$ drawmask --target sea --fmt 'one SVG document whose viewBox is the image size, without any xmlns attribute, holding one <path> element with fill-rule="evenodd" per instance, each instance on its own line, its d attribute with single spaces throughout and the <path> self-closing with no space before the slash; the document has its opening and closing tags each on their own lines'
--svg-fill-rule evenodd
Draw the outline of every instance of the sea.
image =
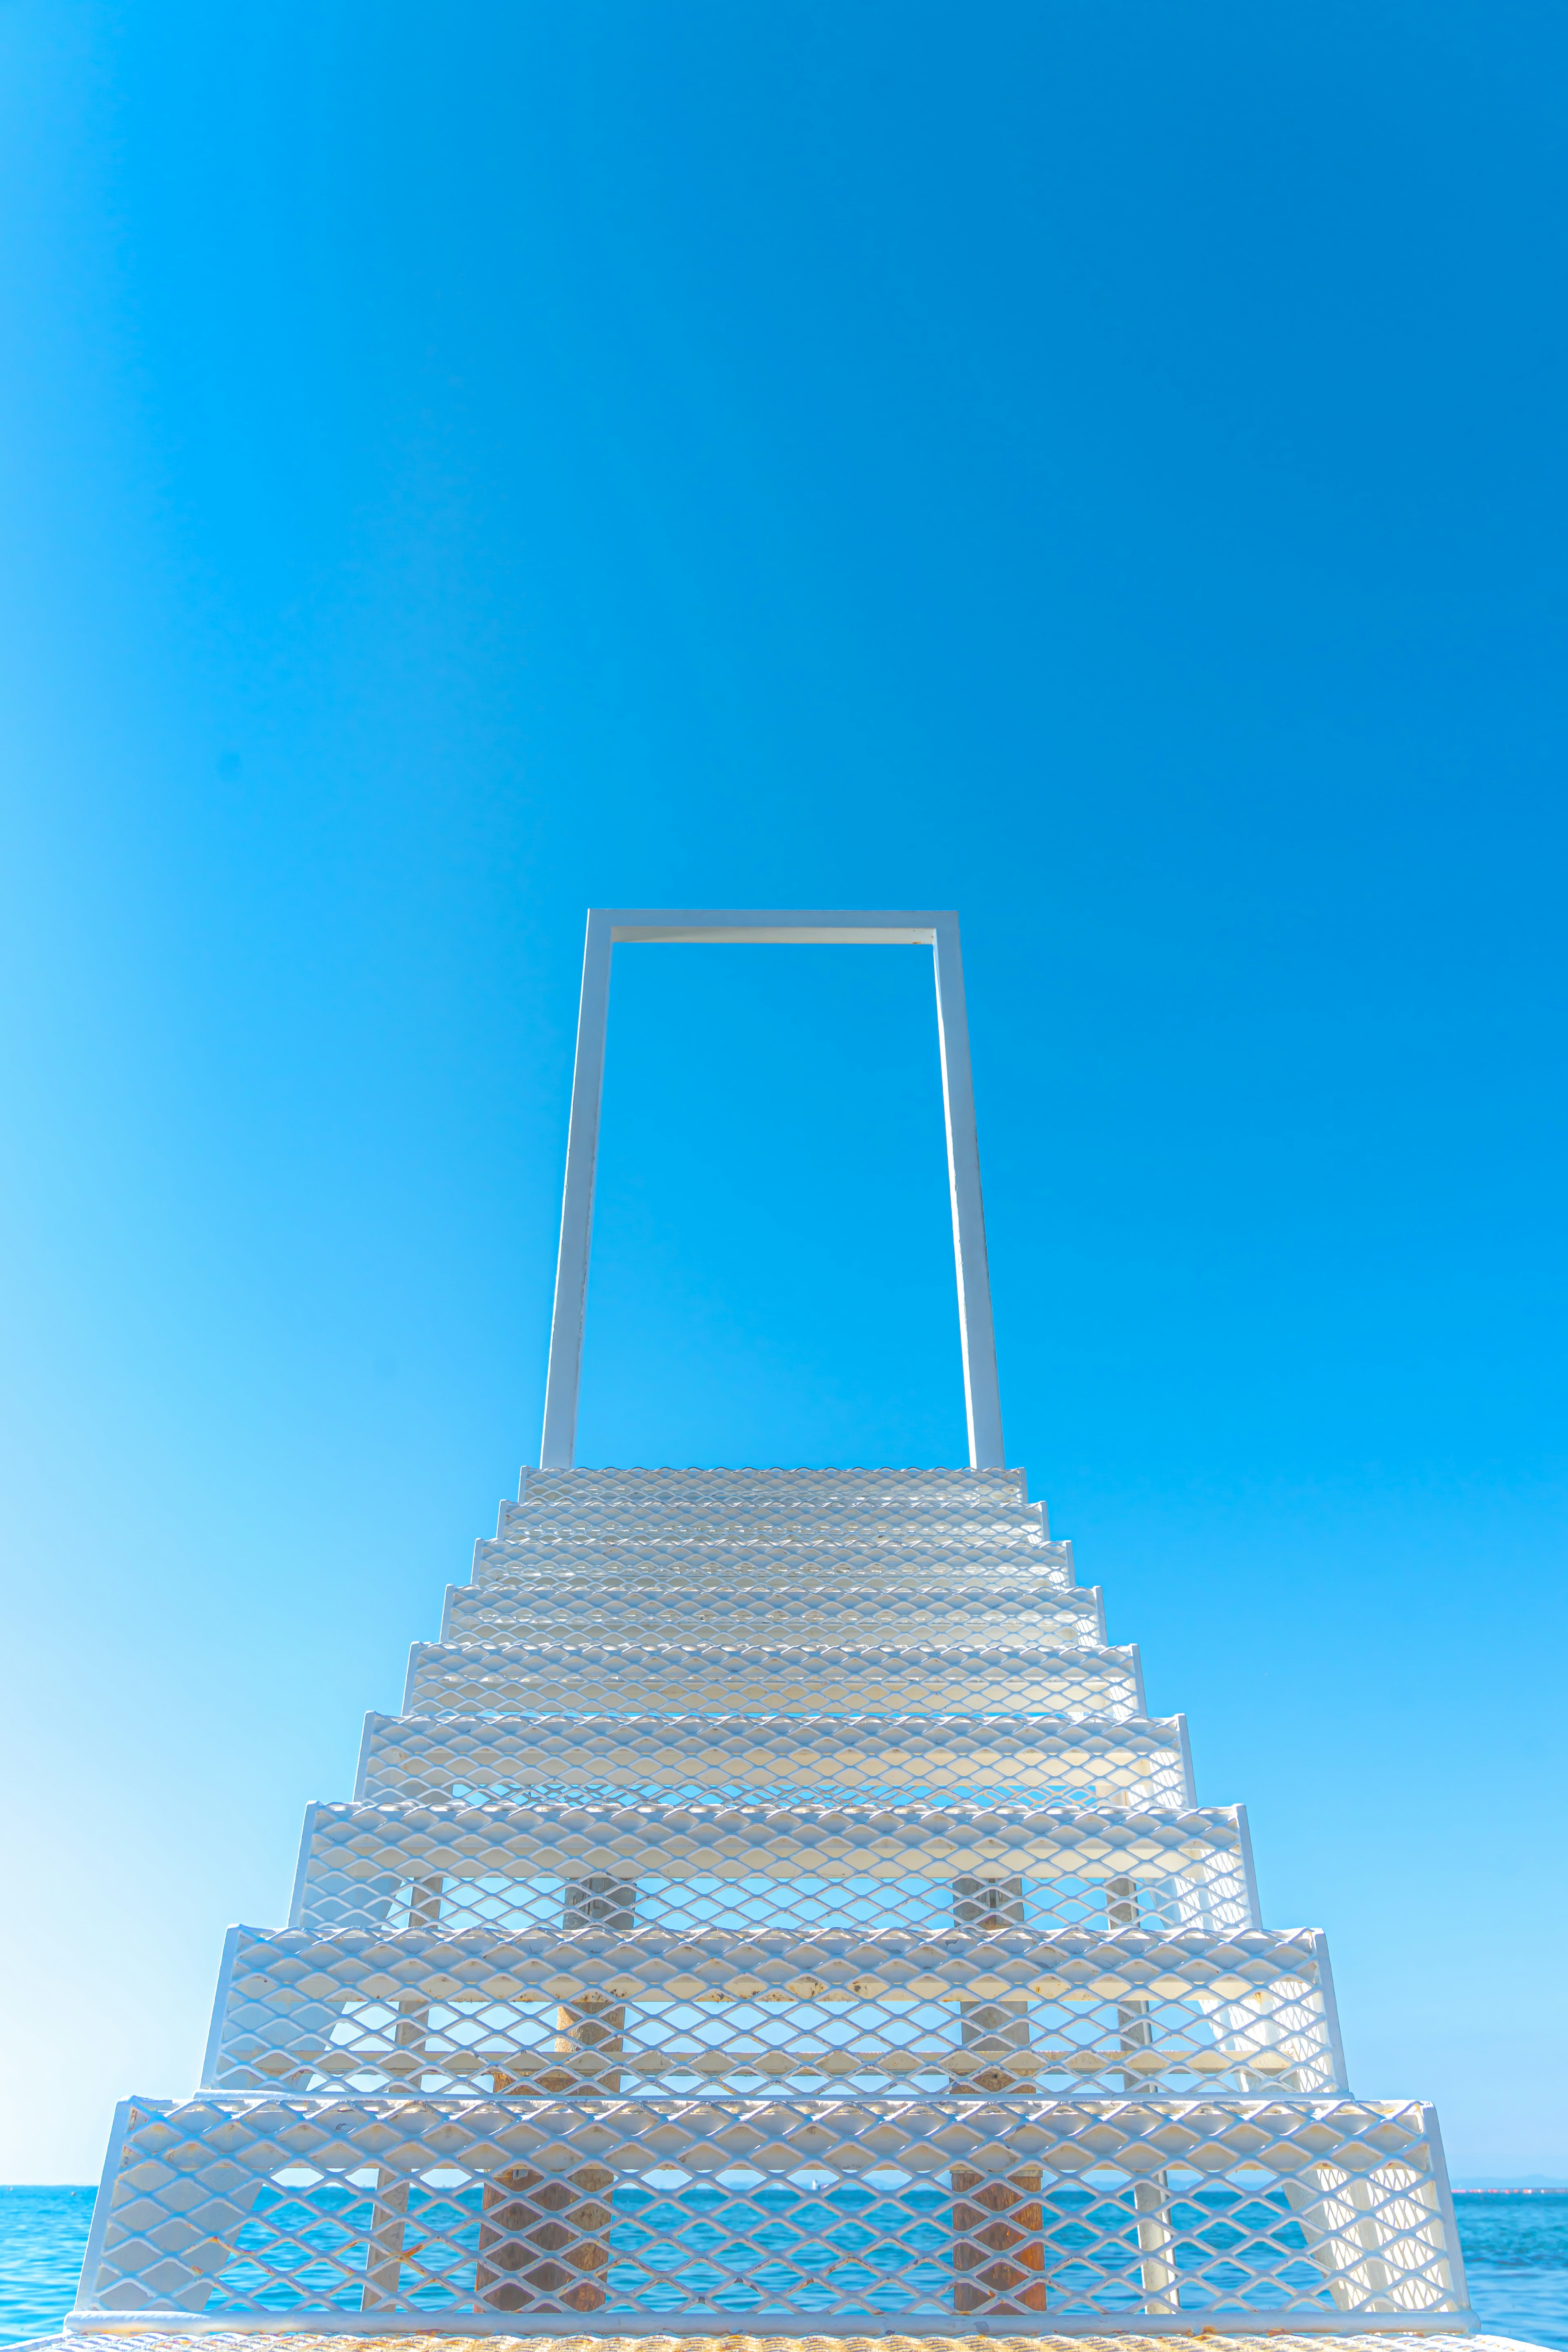
<svg viewBox="0 0 1568 2352">
<path fill-rule="evenodd" d="M 1568 2352 L 1568 2189 L 1456 2193 L 1455 2202 L 1473 2305 L 1487 2330 L 1562 2352 Z M 56 2332 L 72 2304 L 94 2200 L 92 2187 L 0 2187 L 0 2347 Z"/>
</svg>

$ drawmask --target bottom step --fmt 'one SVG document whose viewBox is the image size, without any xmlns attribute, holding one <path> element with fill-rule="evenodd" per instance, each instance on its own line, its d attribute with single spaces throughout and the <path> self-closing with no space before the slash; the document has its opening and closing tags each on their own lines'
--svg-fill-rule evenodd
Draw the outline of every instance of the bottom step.
<svg viewBox="0 0 1568 2352">
<path fill-rule="evenodd" d="M 1230 2326 L 1465 2326 L 1465 2287 L 1434 2114 L 1421 2104 L 1328 2098 L 1027 2100 L 719 2098 L 668 2102 L 229 2096 L 121 2106 L 91 2230 L 76 2326 L 450 2333 L 820 2333 L 1097 2330 Z"/>
</svg>

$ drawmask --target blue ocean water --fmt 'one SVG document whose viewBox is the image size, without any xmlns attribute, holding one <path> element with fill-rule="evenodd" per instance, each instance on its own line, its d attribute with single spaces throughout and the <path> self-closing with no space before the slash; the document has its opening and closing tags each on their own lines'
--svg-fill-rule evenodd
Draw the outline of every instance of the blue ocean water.
<svg viewBox="0 0 1568 2352">
<path fill-rule="evenodd" d="M 1456 2194 L 1455 2203 L 1472 2305 L 1490 2330 L 1568 2352 L 1568 2190 Z"/>
<path fill-rule="evenodd" d="M 1519 2194 L 1458 2194 L 1456 2202 L 1473 2305 L 1489 2331 L 1568 2352 L 1568 2190 Z M 89 2187 L 0 2187 L 0 2346 L 57 2330 L 72 2303 L 95 2192 Z"/>
<path fill-rule="evenodd" d="M 0 2187 L 0 2343 L 12 2343 L 58 2327 L 73 2302 L 95 2196 L 91 2187 Z"/>
</svg>

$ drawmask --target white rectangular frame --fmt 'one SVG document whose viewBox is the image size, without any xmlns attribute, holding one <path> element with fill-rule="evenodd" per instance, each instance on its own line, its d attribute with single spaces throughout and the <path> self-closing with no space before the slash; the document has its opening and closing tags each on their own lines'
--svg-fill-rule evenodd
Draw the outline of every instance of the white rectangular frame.
<svg viewBox="0 0 1568 2352">
<path fill-rule="evenodd" d="M 613 950 L 619 943 L 930 945 L 933 955 L 961 1337 L 971 1467 L 1005 1468 L 993 1320 L 957 912 L 952 911 L 731 910 L 593 908 L 588 912 L 540 1467 L 569 1468 L 574 1461 Z"/>
</svg>

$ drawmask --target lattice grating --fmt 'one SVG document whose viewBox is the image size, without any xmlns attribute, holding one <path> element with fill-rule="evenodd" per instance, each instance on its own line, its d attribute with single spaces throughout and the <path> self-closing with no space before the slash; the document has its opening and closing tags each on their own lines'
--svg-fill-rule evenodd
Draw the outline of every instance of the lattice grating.
<svg viewBox="0 0 1568 2352">
<path fill-rule="evenodd" d="M 595 2315 L 595 2326 L 718 2315 L 827 2324 L 871 2316 L 1026 2322 L 1043 2313 L 1439 2314 L 1458 2309 L 1426 2109 L 1390 2102 L 921 2100 L 423 2101 L 217 2097 L 121 2110 L 81 2309 L 91 2315 L 195 2311 L 241 2320 L 310 2313 Z"/>
<path fill-rule="evenodd" d="M 910 1646 L 789 1648 L 752 1645 L 618 1645 L 582 1643 L 514 1647 L 416 1644 L 411 1651 L 405 1706 L 410 1713 L 478 1715 L 491 1711 L 587 1713 L 746 1711 L 774 1715 L 843 1709 L 857 1712 L 915 1708 L 952 1714 L 1036 1714 L 1074 1720 L 1121 1719 L 1143 1713 L 1136 1651 L 1124 1647 L 1051 1652 L 942 1649 Z"/>
<path fill-rule="evenodd" d="M 952 1918 L 953 1881 L 1021 1882 L 1026 1926 L 1117 1925 L 1228 1933 L 1256 1925 L 1239 1814 L 1236 1809 L 1159 1813 L 779 1811 L 752 1808 L 353 1805 L 314 1806 L 308 1817 L 292 1925 L 312 1928 L 420 1927 L 448 1931 L 560 1924 L 569 1885 L 637 1884 L 637 1923 L 680 1931 L 715 1927 L 903 1927 L 924 1932 Z"/>
<path fill-rule="evenodd" d="M 1134 1718 L 1112 1727 L 1060 1725 L 1037 1718 L 889 1715 L 884 1717 L 794 1717 L 781 1723 L 719 1717 L 479 1718 L 369 1716 L 358 1794 L 375 1799 L 463 1800 L 551 1795 L 634 1797 L 652 1801 L 816 1802 L 1037 1805 L 1056 1801 L 1144 1810 L 1185 1807 L 1191 1801 L 1181 1719 Z"/>
<path fill-rule="evenodd" d="M 520 1537 L 479 1539 L 473 1548 L 472 1580 L 477 1584 L 528 1577 L 591 1594 L 604 1585 L 641 1582 L 734 1591 L 814 1586 L 827 1594 L 852 1587 L 904 1585 L 912 1591 L 983 1578 L 991 1590 L 1025 1594 L 1047 1586 L 1068 1591 L 1075 1586 L 1071 1542 L 1039 1541 L 984 1549 L 946 1549 L 939 1540 L 907 1530 L 901 1541 L 869 1544 L 844 1541 L 763 1543 L 749 1537 L 742 1542 L 710 1545 L 688 1544 L 673 1524 L 658 1534 L 623 1541 L 616 1537 L 564 1540 L 547 1535 L 537 1542 Z"/>
<path fill-rule="evenodd" d="M 564 1499 L 557 1506 L 502 1504 L 496 1536 L 531 1549 L 559 1542 L 598 1542 L 615 1548 L 644 1543 L 666 1546 L 673 1540 L 694 1552 L 720 1549 L 743 1559 L 752 1548 L 842 1552 L 919 1550 L 931 1545 L 955 1553 L 1028 1551 L 1047 1541 L 1039 1506 L 914 1513 L 900 1508 L 841 1502 L 799 1510 L 785 1502 L 768 1511 L 671 1513 L 657 1507 L 593 1509 Z"/>
<path fill-rule="evenodd" d="M 914 1643 L 942 1647 L 1103 1646 L 1105 1636 L 1100 1594 L 1094 1587 L 1064 1591 L 1038 1584 L 1030 1591 L 1000 1591 L 990 1581 L 903 1587 L 861 1582 L 833 1590 L 669 1585 L 668 1579 L 626 1579 L 617 1585 L 602 1576 L 583 1587 L 539 1576 L 448 1588 L 441 1632 L 442 1643 L 689 1642 L 819 1645 L 830 1642 Z"/>
<path fill-rule="evenodd" d="M 1322 1939 L 1259 1927 L 1241 1811 L 1194 1807 L 1183 1721 L 1144 1718 L 1135 1650 L 1105 1644 L 1102 1612 L 1015 1474 L 533 1473 L 447 1603 L 443 1643 L 412 1652 L 405 1715 L 368 1717 L 355 1801 L 310 1811 L 289 1929 L 232 1931 L 202 2100 L 121 2111 L 79 2306 L 89 2324 L 498 2331 L 1038 2332 L 1060 2322 L 1106 2327 L 1439 2326 L 1464 2305 L 1431 2112 L 1348 2097 Z"/>
<path fill-rule="evenodd" d="M 584 1511 L 597 1508 L 654 1510 L 663 1514 L 739 1506 L 749 1511 L 774 1506 L 782 1499 L 805 1509 L 841 1505 L 864 1509 L 891 1509 L 910 1514 L 999 1505 L 1006 1507 L 1027 1507 L 1026 1476 L 1022 1469 L 884 1469 L 646 1467 L 524 1470 L 518 1503 Z"/>
<path fill-rule="evenodd" d="M 222 2033 L 207 2081 L 219 2089 L 567 2095 L 837 2087 L 875 2094 L 1073 2090 L 1341 2091 L 1325 1955 L 1310 1933 L 1163 1937 L 1139 1931 L 1046 1937 L 1019 1927 L 1022 1885 L 955 1883 L 948 1924 L 940 1933 L 679 1934 L 588 1927 L 507 1937 L 232 1932 L 220 2004 Z M 606 1916 L 636 1916 L 636 1885 L 617 1880 L 587 1899 Z M 989 1926 L 959 1928 L 990 1897 Z"/>
</svg>

